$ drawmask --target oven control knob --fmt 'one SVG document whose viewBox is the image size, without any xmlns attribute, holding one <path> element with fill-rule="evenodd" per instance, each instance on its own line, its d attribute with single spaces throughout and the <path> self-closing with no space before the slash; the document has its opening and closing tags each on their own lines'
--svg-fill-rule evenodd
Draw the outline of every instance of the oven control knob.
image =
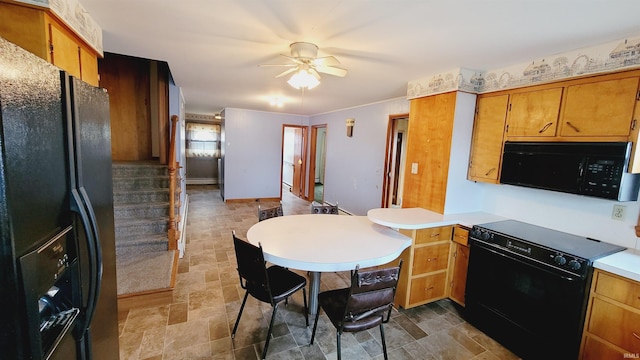
<svg viewBox="0 0 640 360">
<path fill-rule="evenodd" d="M 489 240 L 490 238 L 490 233 L 485 231 L 481 232 L 480 236 L 482 240 Z"/>
<path fill-rule="evenodd" d="M 570 268 L 570 269 L 575 270 L 579 270 L 581 267 L 581 263 L 576 260 L 570 260 L 568 264 Z"/>
<path fill-rule="evenodd" d="M 558 265 L 565 265 L 567 260 L 566 259 L 564 256 L 560 255 L 556 255 L 554 258 L 554 262 Z"/>
</svg>

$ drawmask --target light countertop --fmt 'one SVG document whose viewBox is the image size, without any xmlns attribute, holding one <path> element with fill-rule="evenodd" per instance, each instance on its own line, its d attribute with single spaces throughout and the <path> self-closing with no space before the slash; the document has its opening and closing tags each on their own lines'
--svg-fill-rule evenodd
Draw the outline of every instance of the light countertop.
<svg viewBox="0 0 640 360">
<path fill-rule="evenodd" d="M 421 208 L 376 208 L 368 211 L 367 216 L 372 222 L 393 228 L 402 229 L 420 229 L 459 224 L 468 227 L 472 227 L 473 225 L 486 223 L 503 220 L 507 219 L 493 214 L 482 212 L 475 212 L 451 214 L 441 214 Z"/>
<path fill-rule="evenodd" d="M 459 224 L 470 228 L 474 225 L 504 220 L 508 219 L 491 213 L 479 212 L 475 212 L 451 214 L 441 214 L 421 208 L 377 208 L 368 211 L 367 216 L 372 222 L 389 227 L 399 229 L 418 229 Z M 599 259 L 594 262 L 594 267 L 633 280 L 640 282 L 640 251 L 632 249 L 628 249 Z"/>
<path fill-rule="evenodd" d="M 602 270 L 640 282 L 640 251 L 632 249 L 628 249 L 599 259 L 594 262 L 594 267 Z"/>
</svg>

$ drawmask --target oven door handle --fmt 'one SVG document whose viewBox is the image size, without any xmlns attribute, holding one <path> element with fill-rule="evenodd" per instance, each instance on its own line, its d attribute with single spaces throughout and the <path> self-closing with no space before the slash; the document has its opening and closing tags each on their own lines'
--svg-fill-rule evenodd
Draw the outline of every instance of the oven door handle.
<svg viewBox="0 0 640 360">
<path fill-rule="evenodd" d="M 474 247 L 474 245 L 483 250 L 488 251 L 496 255 L 509 258 L 510 259 L 531 267 L 536 265 L 529 263 L 532 262 L 541 265 L 537 267 L 539 269 L 567 281 L 573 282 L 581 280 L 581 279 L 564 275 L 557 272 L 552 272 L 547 269 L 553 266 L 531 258 L 526 258 L 516 252 L 503 248 L 476 238 L 471 238 L 470 245 Z M 553 267 L 564 272 L 565 270 Z M 525 258 L 529 262 L 523 261 Z"/>
</svg>

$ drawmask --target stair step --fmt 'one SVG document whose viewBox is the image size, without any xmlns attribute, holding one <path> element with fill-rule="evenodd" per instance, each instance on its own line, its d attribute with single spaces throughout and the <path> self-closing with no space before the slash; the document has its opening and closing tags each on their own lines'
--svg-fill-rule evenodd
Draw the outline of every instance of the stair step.
<svg viewBox="0 0 640 360">
<path fill-rule="evenodd" d="M 152 235 L 156 235 L 167 234 L 168 230 L 168 218 L 164 217 L 160 218 L 136 219 L 115 219 L 115 233 L 116 241 L 128 236 L 145 235 L 151 236 Z"/>
<path fill-rule="evenodd" d="M 168 169 L 166 165 L 157 164 L 153 163 L 113 163 L 112 168 L 112 173 L 114 177 L 137 176 L 149 176 L 168 175 Z"/>
<path fill-rule="evenodd" d="M 149 203 L 166 202 L 168 203 L 170 194 L 169 189 L 141 190 L 129 190 L 123 191 L 114 189 L 114 193 L 113 195 L 115 204 Z"/>
<path fill-rule="evenodd" d="M 169 217 L 169 202 L 159 202 L 157 203 L 134 203 L 114 205 L 114 215 L 116 219 L 130 219 L 134 218 L 139 219 L 165 217 Z M 175 204 L 175 214 L 179 213 L 179 205 Z"/>
<path fill-rule="evenodd" d="M 113 177 L 113 185 L 114 191 L 118 191 L 137 190 L 146 190 L 165 189 L 169 187 L 170 178 L 166 175 L 160 175 L 162 176 L 155 175 L 157 176 L 146 176 L 124 177 Z"/>
<path fill-rule="evenodd" d="M 125 256 L 132 253 L 144 253 L 160 251 L 168 251 L 168 238 L 166 234 L 164 235 L 157 235 L 151 236 L 147 235 L 141 236 L 127 236 L 116 241 L 116 256 Z"/>
</svg>

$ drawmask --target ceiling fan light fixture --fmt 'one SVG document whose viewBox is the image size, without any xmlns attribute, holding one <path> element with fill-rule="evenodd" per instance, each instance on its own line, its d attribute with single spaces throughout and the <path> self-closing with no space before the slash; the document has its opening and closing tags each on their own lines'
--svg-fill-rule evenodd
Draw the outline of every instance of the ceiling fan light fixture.
<svg viewBox="0 0 640 360">
<path fill-rule="evenodd" d="M 287 81 L 289 85 L 297 89 L 305 88 L 309 89 L 313 89 L 320 83 L 318 79 L 314 76 L 306 69 L 302 69 L 297 72 Z"/>
</svg>

